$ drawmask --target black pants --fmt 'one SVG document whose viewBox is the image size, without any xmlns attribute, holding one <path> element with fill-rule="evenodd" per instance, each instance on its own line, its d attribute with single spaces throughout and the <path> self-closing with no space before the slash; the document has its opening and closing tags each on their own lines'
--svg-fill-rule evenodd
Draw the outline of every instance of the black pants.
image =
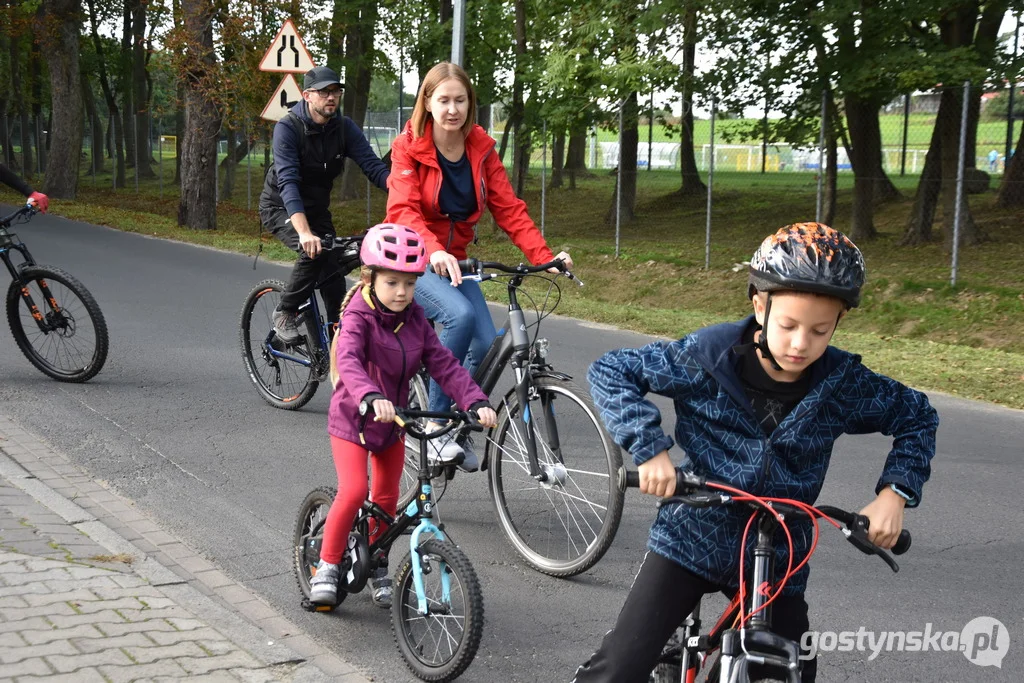
<svg viewBox="0 0 1024 683">
<path fill-rule="evenodd" d="M 647 683 L 665 644 L 674 631 L 693 610 L 703 595 L 721 591 L 721 587 L 695 575 L 679 565 L 650 551 L 646 556 L 613 629 L 606 634 L 597 652 L 577 672 L 573 683 Z M 803 597 L 780 596 L 771 604 L 773 630 L 782 636 L 799 643 L 803 633 L 809 630 L 808 607 Z M 802 683 L 813 683 L 816 672 L 816 659 L 803 661 Z"/>
<path fill-rule="evenodd" d="M 336 322 L 339 316 L 340 306 L 347 291 L 347 282 L 340 272 L 339 262 L 340 250 L 323 251 L 312 260 L 300 249 L 299 236 L 289 220 L 286 210 L 282 208 L 260 209 L 262 225 L 288 248 L 299 253 L 299 257 L 293 268 L 289 283 L 279 305 L 282 310 L 294 312 L 313 295 L 315 288 L 319 287 L 326 308 L 325 317 L 330 322 Z M 310 221 L 311 232 L 320 237 L 333 233 L 333 225 L 329 216 Z"/>
</svg>

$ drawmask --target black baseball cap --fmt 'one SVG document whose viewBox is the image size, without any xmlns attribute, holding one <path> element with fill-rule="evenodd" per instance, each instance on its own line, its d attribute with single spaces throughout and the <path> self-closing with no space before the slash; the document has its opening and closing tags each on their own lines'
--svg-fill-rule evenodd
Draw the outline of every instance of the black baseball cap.
<svg viewBox="0 0 1024 683">
<path fill-rule="evenodd" d="M 326 66 L 318 66 L 306 72 L 303 81 L 303 90 L 309 90 L 313 89 L 318 90 L 323 89 L 333 85 L 337 85 L 344 88 L 344 84 L 340 81 L 338 73 Z"/>
</svg>

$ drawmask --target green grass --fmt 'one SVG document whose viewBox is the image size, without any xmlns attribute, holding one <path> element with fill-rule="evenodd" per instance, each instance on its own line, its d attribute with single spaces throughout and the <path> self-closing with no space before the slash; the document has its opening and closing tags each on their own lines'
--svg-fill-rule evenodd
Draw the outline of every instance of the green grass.
<svg viewBox="0 0 1024 683">
<path fill-rule="evenodd" d="M 721 144 L 761 144 L 761 121 L 753 119 L 727 119 L 715 121 L 716 143 Z M 977 135 L 979 155 L 987 154 L 989 148 L 994 148 L 1002 154 L 1005 150 L 1007 124 L 1005 120 L 983 120 L 979 122 Z M 935 114 L 913 113 L 909 118 L 907 137 L 908 149 L 927 150 L 935 123 Z M 901 148 L 903 138 L 903 113 L 884 114 L 879 117 L 883 148 Z M 697 146 L 710 144 L 710 122 L 707 118 L 694 120 L 694 139 Z M 665 125 L 655 123 L 651 137 L 654 142 L 679 142 L 678 130 L 673 135 Z M 617 141 L 617 130 L 598 128 L 599 141 Z M 641 149 L 648 141 L 648 124 L 641 123 L 639 131 Z M 1018 139 L 1024 122 L 1016 120 L 1013 137 L 1014 143 Z"/>
<path fill-rule="evenodd" d="M 615 258 L 615 226 L 606 221 L 615 182 L 605 171 L 580 180 L 576 190 L 548 190 L 545 230 L 552 249 L 570 249 L 586 287 L 564 286 L 559 313 L 674 338 L 703 325 L 746 315 L 745 272 L 733 270 L 734 264 L 747 260 L 763 236 L 792 221 L 814 219 L 816 184 L 812 175 L 716 173 L 712 219 L 711 269 L 704 270 L 705 197 L 679 197 L 677 174 L 670 172 L 639 172 L 636 219 L 621 228 L 619 258 Z M 990 240 L 960 251 L 958 287 L 949 287 L 950 257 L 940 242 L 910 248 L 899 246 L 917 178 L 892 178 L 909 198 L 877 208 L 878 239 L 862 243 L 869 274 L 862 305 L 844 322 L 835 343 L 863 355 L 867 365 L 917 387 L 1024 408 L 1024 235 L 1020 213 L 996 209 L 993 193 L 970 197 L 974 217 Z M 109 174 L 98 177 L 95 189 L 90 176 L 83 176 L 77 201 L 52 200 L 51 211 L 68 217 L 127 230 L 253 254 L 257 245 L 258 221 L 255 211 L 246 209 L 245 169 L 240 167 L 234 199 L 219 204 L 217 231 L 195 232 L 176 226 L 178 200 L 171 179 L 173 164 L 165 164 L 166 177 L 162 199 L 155 181 L 143 183 L 137 195 L 133 188 L 111 191 Z M 472 253 L 494 260 L 519 262 L 521 255 L 487 217 L 479 226 L 480 241 Z M 365 197 L 334 205 L 338 233 L 355 233 L 368 223 Z M 849 227 L 852 177 L 842 176 L 836 228 Z M 294 256 L 267 234 L 262 235 L 265 258 L 286 261 Z M 540 189 L 535 173 L 524 197 L 539 222 Z M 383 218 L 385 195 L 375 190 L 371 194 L 370 222 Z M 262 178 L 257 166 L 252 174 L 254 207 Z M 501 300 L 503 291 L 490 289 L 491 297 Z M 0 200 L 14 203 L 17 199 L 8 192 Z"/>
</svg>

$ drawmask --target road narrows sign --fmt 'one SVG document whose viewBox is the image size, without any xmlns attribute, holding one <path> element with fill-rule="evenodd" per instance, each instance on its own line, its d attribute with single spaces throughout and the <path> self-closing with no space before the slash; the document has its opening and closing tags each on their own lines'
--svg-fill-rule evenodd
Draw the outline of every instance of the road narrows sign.
<svg viewBox="0 0 1024 683">
<path fill-rule="evenodd" d="M 315 65 L 310 54 L 291 20 L 287 19 L 284 23 L 266 53 L 259 66 L 260 71 L 287 73 L 303 73 L 313 68 Z"/>
</svg>

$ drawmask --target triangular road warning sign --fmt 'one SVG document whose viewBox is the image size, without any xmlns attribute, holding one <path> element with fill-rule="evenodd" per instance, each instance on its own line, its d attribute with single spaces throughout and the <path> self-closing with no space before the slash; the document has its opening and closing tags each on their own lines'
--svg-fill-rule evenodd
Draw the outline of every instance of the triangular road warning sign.
<svg viewBox="0 0 1024 683">
<path fill-rule="evenodd" d="M 304 73 L 315 66 L 310 54 L 292 22 L 289 18 L 284 23 L 259 65 L 261 71 L 271 72 Z"/>
<path fill-rule="evenodd" d="M 292 74 L 287 74 L 283 78 L 261 114 L 261 118 L 272 121 L 278 121 L 285 116 L 290 108 L 297 102 L 302 99 L 301 89 Z"/>
</svg>

